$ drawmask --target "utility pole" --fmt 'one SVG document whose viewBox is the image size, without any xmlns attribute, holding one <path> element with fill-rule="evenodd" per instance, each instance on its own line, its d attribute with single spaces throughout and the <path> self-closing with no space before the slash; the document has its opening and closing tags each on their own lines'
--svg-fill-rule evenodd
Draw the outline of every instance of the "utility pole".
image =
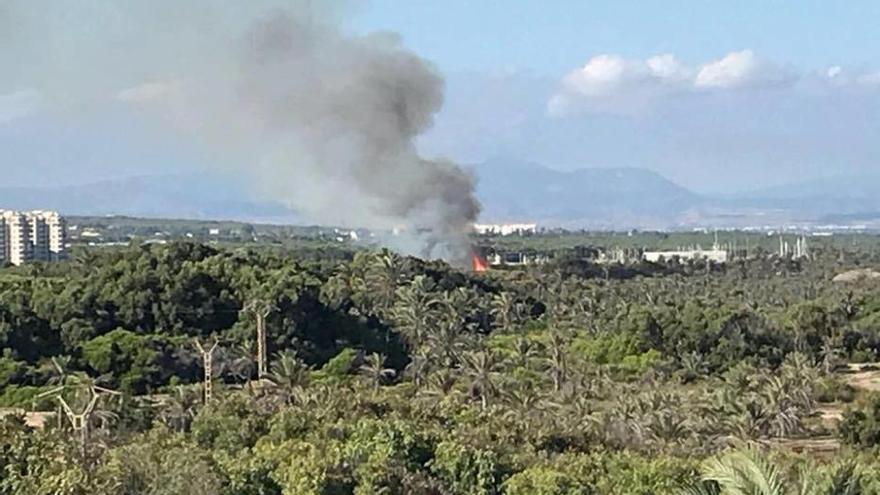
<svg viewBox="0 0 880 495">
<path fill-rule="evenodd" d="M 80 453 L 85 457 L 89 439 L 91 418 L 100 399 L 102 394 L 121 395 L 119 392 L 101 387 L 90 383 L 86 388 L 89 394 L 89 399 L 87 404 L 80 412 L 76 412 L 61 394 L 67 386 L 62 386 L 38 395 L 37 398 L 55 394 L 64 412 L 68 419 L 75 434 L 78 434 L 79 440 Z"/>
<path fill-rule="evenodd" d="M 258 379 L 262 380 L 268 373 L 267 339 L 266 324 L 266 319 L 276 307 L 259 300 L 253 300 L 245 306 L 244 310 L 253 313 L 256 319 L 257 368 L 257 373 Z"/>
<path fill-rule="evenodd" d="M 212 397 L 213 371 L 213 364 L 212 362 L 213 354 L 218 345 L 218 341 L 216 339 L 211 347 L 207 351 L 202 345 L 198 339 L 195 339 L 195 345 L 198 351 L 202 354 L 204 371 L 204 402 L 206 406 L 209 403 Z"/>
<path fill-rule="evenodd" d="M 58 396 L 58 400 L 61 404 L 71 424 L 73 431 L 79 433 L 80 451 L 83 456 L 85 455 L 89 433 L 89 421 L 99 398 L 98 394 L 93 394 L 89 402 L 83 410 L 79 413 L 75 413 L 63 397 Z"/>
</svg>

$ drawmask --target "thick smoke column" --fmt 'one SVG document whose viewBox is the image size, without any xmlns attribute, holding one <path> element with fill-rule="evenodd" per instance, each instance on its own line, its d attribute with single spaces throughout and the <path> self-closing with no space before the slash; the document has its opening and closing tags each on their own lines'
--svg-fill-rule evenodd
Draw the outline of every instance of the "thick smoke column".
<svg viewBox="0 0 880 495">
<path fill-rule="evenodd" d="M 245 36 L 241 56 L 243 77 L 238 88 L 243 111 L 262 125 L 266 143 L 273 143 L 272 155 L 261 164 L 261 176 L 273 180 L 281 196 L 289 198 L 297 208 L 325 221 L 387 228 L 402 227 L 409 236 L 418 236 L 426 254 L 460 258 L 465 255 L 461 243 L 480 210 L 474 197 L 472 177 L 453 163 L 421 159 L 415 150 L 414 139 L 431 125 L 433 116 L 442 103 L 443 81 L 423 60 L 400 46 L 396 39 L 385 35 L 346 39 L 330 26 L 303 23 L 287 13 L 276 13 L 257 22 Z M 297 173 L 310 179 L 298 184 Z"/>
<path fill-rule="evenodd" d="M 421 158 L 413 141 L 429 127 L 443 100 L 443 81 L 430 64 L 404 48 L 394 34 L 346 35 L 335 23 L 309 9 L 291 8 L 292 1 L 258 0 L 225 3 L 212 0 L 129 2 L 12 0 L 0 9 L 0 27 L 4 27 L 0 49 L 0 66 L 20 66 L 6 85 L 0 80 L 0 92 L 36 91 L 44 108 L 55 108 L 75 118 L 104 104 L 136 109 L 138 115 L 157 117 L 204 147 L 213 161 L 249 177 L 267 196 L 287 203 L 312 222 L 378 229 L 398 229 L 404 235 L 390 238 L 394 247 L 411 253 L 463 261 L 467 254 L 466 236 L 479 211 L 471 175 L 452 163 Z"/>
</svg>

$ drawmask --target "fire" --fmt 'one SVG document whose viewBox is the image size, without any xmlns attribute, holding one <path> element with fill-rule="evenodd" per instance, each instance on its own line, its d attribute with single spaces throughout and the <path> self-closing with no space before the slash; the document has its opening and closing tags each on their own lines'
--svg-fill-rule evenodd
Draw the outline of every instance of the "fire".
<svg viewBox="0 0 880 495">
<path fill-rule="evenodd" d="M 475 252 L 473 252 L 471 257 L 472 267 L 473 272 L 486 272 L 489 268 L 488 262 L 485 259 Z"/>
</svg>

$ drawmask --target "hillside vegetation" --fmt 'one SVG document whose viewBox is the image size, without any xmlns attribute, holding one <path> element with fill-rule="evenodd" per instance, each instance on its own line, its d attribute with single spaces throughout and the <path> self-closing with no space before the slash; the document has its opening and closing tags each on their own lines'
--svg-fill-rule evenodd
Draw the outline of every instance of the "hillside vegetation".
<svg viewBox="0 0 880 495">
<path fill-rule="evenodd" d="M 678 262 L 599 267 L 569 252 L 541 266 L 476 274 L 386 251 L 351 251 L 324 258 L 316 251 L 174 243 L 77 252 L 70 262 L 0 269 L 0 406 L 8 408 L 0 424 L 0 494 L 535 494 L 795 493 L 804 494 L 880 493 L 880 400 L 871 373 L 880 353 L 880 284 L 869 280 L 832 284 L 833 276 L 854 268 L 880 266 L 876 247 L 845 250 L 816 248 L 810 261 L 782 258 L 764 253 L 723 266 Z M 255 359 L 255 316 L 267 308 L 269 374 L 258 380 Z M 194 344 L 214 345 L 212 398 L 204 404 L 202 359 Z M 59 398 L 75 413 L 85 410 L 97 393 L 85 434 L 72 430 Z"/>
</svg>

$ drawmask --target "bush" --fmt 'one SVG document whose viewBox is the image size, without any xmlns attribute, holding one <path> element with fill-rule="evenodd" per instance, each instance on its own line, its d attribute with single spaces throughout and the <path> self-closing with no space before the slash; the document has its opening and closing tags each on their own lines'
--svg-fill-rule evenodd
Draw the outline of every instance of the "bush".
<svg viewBox="0 0 880 495">
<path fill-rule="evenodd" d="M 855 399 L 856 391 L 853 387 L 845 382 L 839 376 L 831 375 L 822 378 L 819 382 L 817 388 L 817 400 L 820 402 L 839 402 L 850 403 Z"/>
<path fill-rule="evenodd" d="M 863 448 L 869 448 L 880 444 L 880 394 L 874 393 L 867 398 L 866 403 L 859 408 L 846 410 L 838 428 L 839 437 L 845 444 Z"/>
<path fill-rule="evenodd" d="M 0 358 L 0 391 L 9 384 L 19 384 L 25 375 L 27 370 L 26 363 L 12 359 L 11 357 L 4 356 Z"/>
<path fill-rule="evenodd" d="M 340 379 L 354 372 L 357 368 L 357 361 L 360 359 L 359 352 L 350 348 L 345 348 L 332 358 L 319 370 L 313 374 L 313 378 L 317 380 L 328 379 Z"/>
<path fill-rule="evenodd" d="M 842 441 L 849 445 L 865 448 L 873 447 L 880 444 L 880 394 L 875 393 L 868 396 L 860 407 L 853 409 L 847 409 L 843 414 L 843 419 L 838 427 L 838 433 Z"/>
<path fill-rule="evenodd" d="M 445 485 L 449 493 L 465 495 L 493 495 L 497 493 L 502 472 L 499 460 L 494 452 L 476 448 L 469 447 L 453 441 L 444 441 L 437 445 L 434 454 L 434 458 L 430 463 L 430 469 Z"/>
<path fill-rule="evenodd" d="M 29 408 L 33 406 L 36 395 L 48 390 L 44 387 L 9 385 L 3 389 L 3 393 L 0 396 L 0 407 L 8 407 Z M 37 407 L 41 409 L 52 408 L 53 407 L 52 399 L 47 397 L 37 400 Z"/>
<path fill-rule="evenodd" d="M 82 356 L 86 364 L 98 374 L 112 374 L 116 379 L 115 385 L 127 392 L 144 393 L 149 385 L 166 382 L 175 370 L 168 361 L 169 350 L 167 341 L 157 336 L 144 336 L 122 329 L 116 330 L 90 340 L 82 345 Z"/>
<path fill-rule="evenodd" d="M 566 473 L 552 467 L 544 466 L 535 466 L 513 475 L 504 484 L 504 494 L 509 495 L 590 495 L 590 490 L 585 487 L 578 487 L 573 479 Z"/>
</svg>

